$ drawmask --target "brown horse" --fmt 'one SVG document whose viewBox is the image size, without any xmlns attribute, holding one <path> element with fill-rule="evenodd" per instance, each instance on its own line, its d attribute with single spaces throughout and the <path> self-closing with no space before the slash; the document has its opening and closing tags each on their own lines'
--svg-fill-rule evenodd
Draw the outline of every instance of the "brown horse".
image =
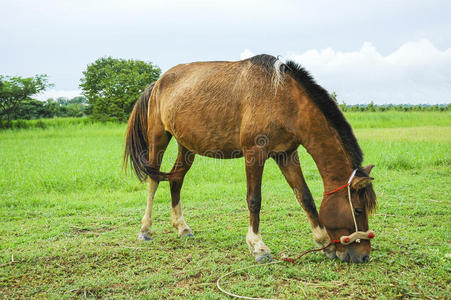
<svg viewBox="0 0 451 300">
<path fill-rule="evenodd" d="M 313 231 L 314 240 L 322 246 L 357 231 L 357 226 L 361 230 L 368 230 L 368 215 L 375 206 L 376 199 L 369 175 L 373 166 L 361 167 L 363 155 L 351 128 L 336 104 L 302 67 L 291 61 L 284 63 L 272 56 L 259 55 L 248 59 L 235 62 L 197 62 L 175 66 L 164 74 L 158 81 L 149 85 L 135 105 L 128 123 L 124 161 L 125 166 L 129 156 L 139 180 L 149 178 L 147 206 L 139 236 L 143 240 L 151 240 L 151 215 L 154 195 L 160 181 L 169 180 L 172 200 L 172 221 L 180 236 L 191 236 L 192 232 L 184 220 L 180 200 L 180 193 L 185 175 L 191 167 L 196 154 L 219 158 L 245 157 L 247 185 L 247 204 L 250 215 L 250 222 L 246 240 L 250 250 L 257 261 L 271 258 L 270 249 L 264 244 L 259 229 L 259 216 L 261 205 L 261 186 L 264 163 L 269 158 L 274 159 L 291 187 L 298 201 L 305 211 Z M 350 184 L 349 199 L 345 188 L 324 196 L 319 215 L 309 189 L 304 179 L 299 163 L 297 148 L 301 144 L 314 159 L 322 178 L 325 191 L 334 191 L 348 181 L 353 170 L 357 170 Z M 359 262 L 368 261 L 371 247 L 369 240 L 335 244 L 324 250 L 329 257 L 337 257 L 344 261 Z M 170 173 L 160 172 L 162 156 L 172 136 L 176 139 L 179 147 L 176 161 Z"/>
</svg>

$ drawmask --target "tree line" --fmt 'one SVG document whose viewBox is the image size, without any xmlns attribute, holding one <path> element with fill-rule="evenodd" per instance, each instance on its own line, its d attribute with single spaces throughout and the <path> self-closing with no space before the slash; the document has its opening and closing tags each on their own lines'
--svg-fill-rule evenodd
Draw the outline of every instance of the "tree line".
<svg viewBox="0 0 451 300">
<path fill-rule="evenodd" d="M 400 105 L 389 104 L 377 105 L 372 102 L 369 104 L 364 104 L 348 105 L 344 103 L 338 105 L 343 112 L 373 112 L 396 111 L 404 112 L 419 111 L 447 111 L 451 110 L 451 103 L 447 104 L 438 104 L 434 105 L 422 104 L 417 105 L 407 104 L 398 104 Z"/>
<path fill-rule="evenodd" d="M 332 92 L 330 95 L 331 99 L 338 105 L 341 111 L 346 112 L 373 112 L 396 111 L 404 112 L 417 111 L 447 111 L 451 110 L 451 103 L 445 104 L 437 104 L 433 105 L 425 104 L 416 104 L 418 105 L 410 104 L 384 104 L 380 105 L 376 104 L 372 101 L 368 104 L 361 104 L 349 105 L 344 102 L 340 103 L 339 104 L 337 92 Z"/>
<path fill-rule="evenodd" d="M 35 95 L 52 86 L 48 81 L 47 75 L 38 75 L 28 78 L 5 76 L 0 76 L 0 127 L 11 127 L 11 120 L 65 117 L 80 117 L 87 116 L 96 121 L 126 121 L 133 108 L 134 103 L 146 87 L 152 82 L 157 80 L 161 73 L 161 69 L 152 63 L 139 60 L 128 60 L 109 57 L 103 57 L 98 59 L 93 63 L 87 66 L 80 81 L 80 86 L 83 96 L 70 99 L 65 98 L 49 99 L 45 101 L 40 101 L 33 99 Z"/>
<path fill-rule="evenodd" d="M 66 117 L 82 117 L 88 115 L 90 107 L 86 98 L 82 96 L 78 96 L 70 99 L 64 97 L 60 97 L 56 99 L 50 98 L 45 101 L 41 101 L 33 99 L 28 99 L 22 102 L 17 109 L 12 115 L 12 120 L 25 120 L 45 118 Z"/>
<path fill-rule="evenodd" d="M 87 66 L 79 85 L 84 95 L 70 99 L 66 98 L 48 99 L 44 101 L 34 100 L 33 96 L 53 86 L 48 80 L 47 75 L 37 75 L 33 77 L 23 78 L 18 76 L 14 77 L 0 75 L 0 127 L 11 127 L 11 120 L 65 117 L 81 117 L 88 116 L 95 121 L 117 121 L 122 122 L 127 120 L 135 102 L 147 85 L 158 79 L 161 73 L 161 69 L 152 63 L 139 60 L 128 60 L 109 57 L 102 57 Z M 372 102 L 365 105 L 348 105 L 344 103 L 338 104 L 337 93 L 333 92 L 329 95 L 344 112 L 361 111 L 416 111 L 447 111 L 451 109 L 451 104 L 443 105 L 377 105 Z"/>
</svg>

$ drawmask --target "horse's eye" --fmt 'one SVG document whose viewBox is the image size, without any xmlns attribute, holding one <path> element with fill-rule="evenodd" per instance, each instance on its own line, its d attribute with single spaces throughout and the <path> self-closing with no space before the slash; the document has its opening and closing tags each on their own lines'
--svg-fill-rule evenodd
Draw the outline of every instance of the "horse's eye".
<svg viewBox="0 0 451 300">
<path fill-rule="evenodd" d="M 355 213 L 356 215 L 360 215 L 364 213 L 366 211 L 362 208 L 355 208 Z"/>
</svg>

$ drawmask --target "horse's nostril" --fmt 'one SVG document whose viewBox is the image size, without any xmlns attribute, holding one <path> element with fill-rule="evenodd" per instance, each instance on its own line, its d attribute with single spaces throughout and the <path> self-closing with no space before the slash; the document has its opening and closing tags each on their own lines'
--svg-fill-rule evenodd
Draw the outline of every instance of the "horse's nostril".
<svg viewBox="0 0 451 300">
<path fill-rule="evenodd" d="M 370 256 L 368 255 L 364 255 L 362 258 L 362 262 L 368 262 L 370 258 Z"/>
</svg>

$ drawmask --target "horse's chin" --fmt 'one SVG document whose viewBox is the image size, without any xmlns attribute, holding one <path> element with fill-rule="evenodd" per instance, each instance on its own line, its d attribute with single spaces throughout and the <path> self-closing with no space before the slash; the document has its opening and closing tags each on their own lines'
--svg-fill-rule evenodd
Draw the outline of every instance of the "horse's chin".
<svg viewBox="0 0 451 300">
<path fill-rule="evenodd" d="M 340 261 L 350 263 L 365 263 L 369 261 L 369 254 L 360 255 L 354 255 L 351 253 L 353 252 L 348 250 L 344 252 L 336 251 L 336 258 L 337 256 Z"/>
<path fill-rule="evenodd" d="M 335 254 L 338 259 L 343 262 L 349 262 L 350 260 L 350 258 L 349 254 L 345 251 L 345 252 L 336 251 Z"/>
</svg>

